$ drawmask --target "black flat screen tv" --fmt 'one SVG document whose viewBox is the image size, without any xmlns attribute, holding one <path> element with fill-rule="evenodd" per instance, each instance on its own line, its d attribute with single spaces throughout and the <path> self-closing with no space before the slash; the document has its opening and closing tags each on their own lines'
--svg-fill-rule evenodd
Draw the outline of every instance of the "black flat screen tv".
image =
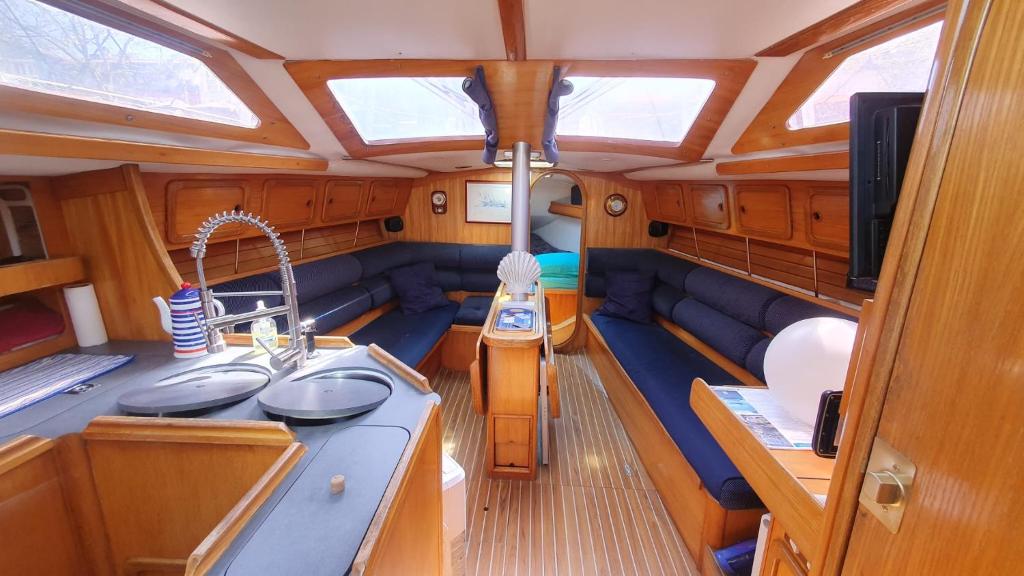
<svg viewBox="0 0 1024 576">
<path fill-rule="evenodd" d="M 875 290 L 880 272 L 899 195 L 924 97 L 923 93 L 872 93 L 855 93 L 850 100 L 850 267 L 847 280 L 848 287 L 869 291 Z"/>
</svg>

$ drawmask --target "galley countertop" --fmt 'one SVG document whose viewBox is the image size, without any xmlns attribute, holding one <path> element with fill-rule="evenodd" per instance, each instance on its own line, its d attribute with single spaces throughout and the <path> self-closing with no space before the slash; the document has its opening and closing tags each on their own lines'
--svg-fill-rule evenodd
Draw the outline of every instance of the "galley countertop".
<svg viewBox="0 0 1024 576">
<path fill-rule="evenodd" d="M 350 418 L 315 424 L 284 420 L 308 450 L 303 457 L 236 538 L 209 574 L 251 574 L 255 568 L 261 574 L 334 574 L 348 572 L 401 457 L 426 407 L 441 402 L 438 394 L 424 394 L 368 354 L 364 346 L 345 349 L 320 349 L 320 357 L 309 361 L 301 373 L 294 371 L 273 374 L 269 387 L 288 376 L 336 367 L 371 367 L 391 375 L 395 386 L 390 398 L 374 411 Z M 24 434 L 50 438 L 81 431 L 93 418 L 103 415 L 122 415 L 117 403 L 119 395 L 189 369 L 228 362 L 243 362 L 268 366 L 268 356 L 255 354 L 247 347 L 230 347 L 226 352 L 190 360 L 174 359 L 168 342 L 113 342 L 76 351 L 91 354 L 133 354 L 135 360 L 90 382 L 95 387 L 78 394 L 60 394 L 0 419 L 0 444 Z M 245 420 L 270 420 L 252 396 L 244 401 L 195 416 L 202 418 Z M 329 478 L 337 473 L 346 475 L 346 492 L 332 496 L 329 490 Z"/>
</svg>

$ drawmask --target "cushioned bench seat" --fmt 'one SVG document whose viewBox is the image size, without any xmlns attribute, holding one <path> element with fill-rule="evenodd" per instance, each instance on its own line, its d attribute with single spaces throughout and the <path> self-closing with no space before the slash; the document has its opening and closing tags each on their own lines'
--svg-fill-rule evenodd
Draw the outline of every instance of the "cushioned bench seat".
<svg viewBox="0 0 1024 576">
<path fill-rule="evenodd" d="M 493 300 L 493 296 L 467 296 L 463 301 L 455 317 L 454 324 L 469 326 L 483 326 Z"/>
<path fill-rule="evenodd" d="M 646 399 L 666 430 L 700 478 L 706 489 L 725 509 L 745 509 L 761 507 L 760 500 L 690 407 L 689 400 L 692 381 L 699 376 L 712 385 L 735 383 L 735 378 L 716 364 L 657 324 L 644 324 L 600 314 L 593 314 L 591 320 L 630 379 Z"/>
<path fill-rule="evenodd" d="M 451 326 L 459 309 L 459 303 L 450 302 L 447 306 L 412 315 L 404 315 L 400 309 L 393 310 L 376 319 L 351 335 L 350 339 L 357 344 L 366 345 L 375 343 L 409 366 L 416 367 L 425 357 Z"/>
</svg>

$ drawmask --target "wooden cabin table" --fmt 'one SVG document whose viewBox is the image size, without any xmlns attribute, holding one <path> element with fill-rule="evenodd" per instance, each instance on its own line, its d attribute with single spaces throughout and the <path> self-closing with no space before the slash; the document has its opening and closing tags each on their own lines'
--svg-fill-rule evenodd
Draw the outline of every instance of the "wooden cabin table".
<svg viewBox="0 0 1024 576">
<path fill-rule="evenodd" d="M 696 379 L 691 389 L 690 402 L 692 408 L 773 515 L 773 520 L 785 527 L 785 531 L 806 557 L 814 557 L 819 544 L 818 540 L 824 524 L 824 497 L 828 491 L 836 460 L 819 457 L 809 450 L 784 450 L 767 448 L 725 404 L 702 379 Z"/>
</svg>

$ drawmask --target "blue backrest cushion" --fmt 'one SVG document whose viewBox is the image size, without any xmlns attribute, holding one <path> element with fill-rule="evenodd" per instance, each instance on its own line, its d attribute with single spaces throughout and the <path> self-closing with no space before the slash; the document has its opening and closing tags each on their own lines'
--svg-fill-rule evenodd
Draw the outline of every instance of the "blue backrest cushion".
<svg viewBox="0 0 1024 576">
<path fill-rule="evenodd" d="M 407 244 L 411 250 L 415 261 L 429 261 L 434 263 L 436 269 L 446 268 L 457 269 L 460 267 L 461 257 L 461 248 L 459 244 L 425 242 L 423 243 L 411 243 Z"/>
<path fill-rule="evenodd" d="M 394 268 L 407 265 L 414 262 L 415 252 L 413 245 L 399 242 L 369 248 L 352 254 L 362 265 L 362 274 L 361 278 L 365 279 L 377 276 Z"/>
<path fill-rule="evenodd" d="M 606 297 L 597 313 L 621 318 L 641 323 L 647 323 L 651 322 L 652 304 L 652 290 L 655 276 L 651 273 L 644 271 L 610 271 L 606 276 Z"/>
<path fill-rule="evenodd" d="M 698 264 L 672 256 L 668 254 L 658 253 L 657 268 L 657 275 L 660 282 L 667 284 L 681 291 L 685 291 L 685 282 L 688 275 L 693 271 L 701 267 Z"/>
<path fill-rule="evenodd" d="M 764 338 L 755 345 L 748 354 L 744 365 L 747 370 L 761 381 L 765 381 L 764 370 L 764 360 L 767 349 L 772 339 L 770 338 Z"/>
<path fill-rule="evenodd" d="M 499 284 L 499 280 L 497 276 L 497 267 L 500 262 L 510 251 L 510 247 L 506 245 L 462 245 L 460 255 L 460 271 L 462 290 L 477 292 L 492 292 L 496 290 Z"/>
<path fill-rule="evenodd" d="M 362 267 L 359 261 L 349 253 L 295 266 L 294 273 L 298 291 L 298 303 L 308 302 L 351 285 L 362 276 Z"/>
<path fill-rule="evenodd" d="M 652 292 L 652 305 L 656 313 L 670 320 L 674 306 L 686 296 L 685 292 L 676 287 L 664 282 L 656 282 L 655 287 Z"/>
<path fill-rule="evenodd" d="M 212 287 L 213 293 L 236 292 L 269 291 L 281 291 L 280 274 L 276 271 L 225 282 Z M 218 298 L 224 305 L 226 314 L 236 314 L 256 310 L 257 301 L 262 300 L 267 308 L 281 305 L 283 301 L 282 296 L 231 297 Z"/>
<path fill-rule="evenodd" d="M 655 274 L 661 264 L 660 253 L 645 249 L 589 248 L 587 252 L 587 259 L 585 285 L 585 296 L 603 298 L 606 294 L 607 274 L 614 271 L 640 271 Z"/>
<path fill-rule="evenodd" d="M 443 293 L 435 272 L 434 264 L 430 262 L 422 262 L 412 265 L 395 268 L 388 273 L 392 285 L 397 293 L 402 311 L 405 315 L 417 314 L 448 305 L 449 302 Z"/>
<path fill-rule="evenodd" d="M 716 310 L 692 298 L 688 297 L 679 302 L 672 311 L 672 321 L 683 328 L 736 364 L 743 366 L 750 352 L 758 342 L 767 338 L 763 333 L 732 317 Z"/>
<path fill-rule="evenodd" d="M 376 308 L 386 303 L 395 297 L 395 291 L 386 275 L 381 275 L 370 278 L 366 278 L 355 285 L 363 289 L 370 294 L 372 307 Z"/>
<path fill-rule="evenodd" d="M 685 289 L 688 294 L 705 305 L 759 330 L 765 329 L 765 315 L 770 304 L 782 295 L 767 287 L 708 268 L 701 267 L 691 272 L 686 276 Z"/>
<path fill-rule="evenodd" d="M 833 317 L 856 321 L 856 319 L 838 312 L 811 302 L 790 296 L 782 296 L 771 303 L 766 312 L 765 321 L 765 329 L 772 334 L 776 334 L 793 323 L 810 318 L 821 317 Z"/>
</svg>

